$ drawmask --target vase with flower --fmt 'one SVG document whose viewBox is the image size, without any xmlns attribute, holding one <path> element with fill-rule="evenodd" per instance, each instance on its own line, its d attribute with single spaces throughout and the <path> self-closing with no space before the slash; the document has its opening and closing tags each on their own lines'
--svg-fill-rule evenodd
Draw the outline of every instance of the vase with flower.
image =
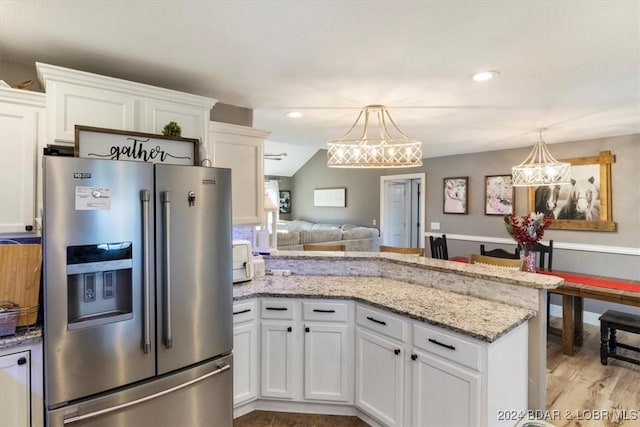
<svg viewBox="0 0 640 427">
<path fill-rule="evenodd" d="M 535 263 L 536 259 L 535 254 L 532 250 L 533 246 L 542 239 L 544 232 L 552 222 L 552 217 L 546 216 L 542 213 L 538 212 L 533 212 L 528 215 L 519 217 L 512 213 L 504 217 L 505 225 L 508 233 L 517 241 L 520 252 L 520 256 L 524 261 L 524 267 L 526 271 L 535 273 L 536 269 Z"/>
</svg>

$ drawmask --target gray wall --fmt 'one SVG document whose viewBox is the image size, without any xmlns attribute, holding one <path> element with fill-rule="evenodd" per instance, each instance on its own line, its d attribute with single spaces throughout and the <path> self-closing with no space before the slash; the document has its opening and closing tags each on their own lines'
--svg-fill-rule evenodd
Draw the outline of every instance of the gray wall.
<svg viewBox="0 0 640 427">
<path fill-rule="evenodd" d="M 427 173 L 426 204 L 427 231 L 431 222 L 440 222 L 442 233 L 509 238 L 501 216 L 488 216 L 484 214 L 484 175 L 510 174 L 511 166 L 519 163 L 529 154 L 531 147 L 527 148 L 423 159 L 423 167 L 417 168 L 386 170 L 364 169 L 330 169 L 326 167 L 326 150 L 321 150 L 293 176 L 293 218 L 332 223 L 346 222 L 369 225 L 373 219 L 379 220 L 379 177 L 383 175 L 423 172 Z M 640 249 L 640 164 L 640 134 L 629 135 L 548 145 L 551 153 L 557 159 L 596 156 L 600 151 L 609 150 L 616 155 L 616 163 L 612 165 L 613 220 L 617 223 L 617 232 L 589 231 L 547 230 L 545 240 L 552 239 L 557 243 L 576 243 Z M 554 253 L 554 269 L 640 280 L 640 260 L 638 256 L 569 250 L 555 248 Z M 469 215 L 442 214 L 443 177 L 469 176 Z M 347 187 L 347 208 L 313 208 L 313 188 Z M 449 242 L 450 256 L 467 256 L 473 252 L 479 252 L 479 242 L 454 241 Z M 516 213 L 521 215 L 529 212 L 527 188 L 519 188 L 516 192 Z M 515 248 L 507 245 L 506 249 Z"/>
</svg>

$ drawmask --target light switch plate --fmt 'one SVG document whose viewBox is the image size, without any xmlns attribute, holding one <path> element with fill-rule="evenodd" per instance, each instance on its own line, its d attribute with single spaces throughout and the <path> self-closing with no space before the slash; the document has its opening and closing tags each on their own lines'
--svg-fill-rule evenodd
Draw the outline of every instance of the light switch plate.
<svg viewBox="0 0 640 427">
<path fill-rule="evenodd" d="M 431 230 L 437 231 L 440 230 L 440 223 L 438 222 L 431 222 L 430 225 Z"/>
</svg>

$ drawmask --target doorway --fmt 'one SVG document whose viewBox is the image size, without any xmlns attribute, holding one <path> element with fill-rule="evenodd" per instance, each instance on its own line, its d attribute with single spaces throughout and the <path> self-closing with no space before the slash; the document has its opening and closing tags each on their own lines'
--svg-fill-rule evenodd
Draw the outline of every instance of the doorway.
<svg viewBox="0 0 640 427">
<path fill-rule="evenodd" d="M 424 247 L 423 242 L 425 215 L 425 198 L 423 194 L 426 184 L 426 173 L 421 173 L 399 175 L 381 176 L 380 195 L 380 222 L 382 241 L 382 245 L 408 247 Z"/>
</svg>

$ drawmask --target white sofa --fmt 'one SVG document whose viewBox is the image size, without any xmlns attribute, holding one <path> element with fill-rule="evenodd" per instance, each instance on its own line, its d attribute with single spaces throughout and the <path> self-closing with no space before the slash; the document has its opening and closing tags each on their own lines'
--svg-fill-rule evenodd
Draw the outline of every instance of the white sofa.
<svg viewBox="0 0 640 427">
<path fill-rule="evenodd" d="M 351 224 L 338 225 L 332 224 L 322 224 L 301 220 L 286 221 L 282 220 L 277 223 L 277 246 L 278 250 L 303 250 L 303 244 L 325 244 L 329 245 L 340 244 L 345 245 L 347 251 L 364 251 L 375 252 L 379 251 L 380 237 L 378 229 Z"/>
</svg>

